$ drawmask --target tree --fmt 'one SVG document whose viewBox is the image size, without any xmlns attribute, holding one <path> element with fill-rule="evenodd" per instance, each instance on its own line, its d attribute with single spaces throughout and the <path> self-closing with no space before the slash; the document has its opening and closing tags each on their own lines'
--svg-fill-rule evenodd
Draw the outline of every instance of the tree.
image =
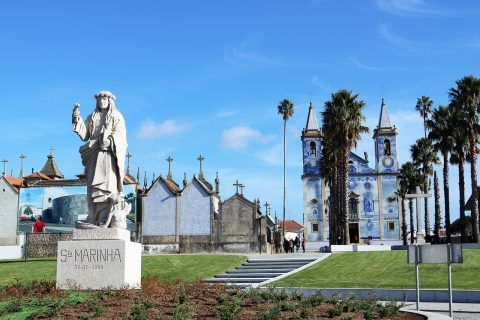
<svg viewBox="0 0 480 320">
<path fill-rule="evenodd" d="M 427 138 L 427 134 L 426 129 L 427 131 L 426 121 L 428 117 L 432 112 L 432 107 L 434 102 L 427 96 L 421 96 L 423 97 L 417 99 L 416 108 L 417 112 L 418 110 L 420 114 L 423 118 L 424 124 L 424 138 Z"/>
<path fill-rule="evenodd" d="M 422 176 L 423 180 L 422 184 L 422 188 L 425 193 L 428 193 L 429 189 L 429 177 L 432 173 L 432 165 L 439 163 L 439 159 L 435 151 L 431 141 L 427 138 L 422 138 L 417 140 L 415 144 L 411 146 L 410 150 L 412 159 L 416 165 L 421 167 L 422 171 Z M 429 213 L 428 198 L 424 198 L 424 209 L 425 215 L 424 219 L 425 225 L 425 234 L 428 238 L 430 235 L 430 226 Z"/>
<path fill-rule="evenodd" d="M 440 199 L 440 195 L 439 184 L 437 175 L 435 170 L 434 175 L 434 192 L 435 206 L 434 227 L 434 242 L 436 243 L 440 243 L 439 231 L 441 227 L 441 216 Z"/>
<path fill-rule="evenodd" d="M 462 242 L 467 242 L 465 214 L 465 182 L 464 171 L 465 161 L 469 161 L 468 152 L 469 154 L 469 142 L 468 133 L 462 122 L 465 117 L 463 109 L 451 107 L 453 108 L 453 116 L 454 120 L 453 133 L 455 144 L 451 152 L 450 161 L 451 164 L 458 165 L 459 171 L 459 207 L 460 215 L 459 222 L 461 226 L 460 231 Z"/>
<path fill-rule="evenodd" d="M 456 108 L 462 110 L 461 117 L 457 117 L 458 122 L 465 128 L 469 138 L 469 154 L 471 177 L 471 183 L 473 202 L 471 213 L 472 219 L 472 234 L 474 242 L 480 242 L 479 233 L 479 223 L 478 216 L 479 212 L 478 205 L 477 174 L 477 153 L 478 135 L 480 132 L 478 110 L 480 106 L 480 80 L 472 75 L 463 77 L 462 79 L 456 81 L 456 87 L 449 88 L 449 97 L 452 105 Z"/>
<path fill-rule="evenodd" d="M 415 165 L 415 163 L 409 161 L 404 163 L 399 170 L 399 175 L 398 175 L 400 187 L 405 189 L 405 193 L 411 193 L 415 192 L 416 187 L 422 183 L 422 176 L 420 175 L 418 166 Z M 414 223 L 413 204 L 413 200 L 411 197 L 409 200 L 410 225 L 411 243 L 414 244 L 414 238 L 415 228 Z M 405 235 L 406 233 L 406 225 L 405 227 Z M 403 216 L 404 222 L 405 220 Z"/>
<path fill-rule="evenodd" d="M 431 119 L 426 122 L 430 130 L 429 137 L 433 142 L 433 146 L 436 151 L 441 153 L 443 157 L 443 177 L 444 195 L 445 217 L 445 224 L 447 239 L 447 243 L 451 242 L 450 216 L 449 197 L 449 154 L 453 149 L 455 143 L 453 133 L 453 109 L 450 107 L 440 106 L 439 108 L 433 111 Z"/>
<path fill-rule="evenodd" d="M 24 211 L 24 215 L 28 215 L 29 216 L 33 215 L 33 211 L 30 206 L 27 206 Z"/>
<path fill-rule="evenodd" d="M 348 166 L 349 156 L 352 148 L 356 146 L 362 134 L 368 132 L 368 128 L 362 125 L 365 119 L 362 113 L 365 103 L 358 99 L 358 94 L 354 94 L 350 91 L 346 90 L 341 90 L 332 94 L 330 101 L 325 102 L 325 109 L 322 113 L 323 125 L 328 131 L 328 138 L 333 148 L 336 169 L 335 187 L 333 191 L 337 203 L 339 207 L 337 210 L 338 220 L 342 226 L 341 240 L 342 244 L 349 244 L 348 205 Z"/>
<path fill-rule="evenodd" d="M 403 245 L 407 245 L 407 227 L 406 220 L 405 199 L 406 195 L 408 192 L 408 181 L 399 177 L 399 181 L 398 186 L 396 193 L 400 201 L 401 205 L 401 214 L 402 226 L 401 224 L 402 235 Z"/>
<path fill-rule="evenodd" d="M 284 121 L 283 140 L 283 164 L 284 162 L 283 171 L 284 178 L 283 181 L 283 210 L 283 222 L 282 227 L 283 239 L 285 236 L 285 224 L 286 202 L 286 127 L 288 119 L 293 116 L 294 112 L 294 105 L 289 99 L 285 99 L 280 102 L 278 106 L 277 105 L 278 114 L 281 114 Z"/>
</svg>

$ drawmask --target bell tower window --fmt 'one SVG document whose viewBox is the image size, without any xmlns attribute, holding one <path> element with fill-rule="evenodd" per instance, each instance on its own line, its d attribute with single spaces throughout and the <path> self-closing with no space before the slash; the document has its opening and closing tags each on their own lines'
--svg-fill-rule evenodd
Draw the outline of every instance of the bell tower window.
<svg viewBox="0 0 480 320">
<path fill-rule="evenodd" d="M 389 139 L 385 139 L 383 143 L 384 147 L 384 155 L 387 156 L 391 156 L 391 144 Z"/>
<path fill-rule="evenodd" d="M 310 157 L 316 158 L 316 146 L 315 142 L 311 141 L 310 144 Z"/>
</svg>

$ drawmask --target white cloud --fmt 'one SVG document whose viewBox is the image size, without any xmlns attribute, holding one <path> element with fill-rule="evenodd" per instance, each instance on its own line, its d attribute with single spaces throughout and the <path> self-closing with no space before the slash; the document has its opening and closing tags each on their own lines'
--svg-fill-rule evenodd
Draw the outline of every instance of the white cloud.
<svg viewBox="0 0 480 320">
<path fill-rule="evenodd" d="M 232 117 L 240 113 L 240 111 L 238 110 L 221 110 L 217 112 L 215 116 L 218 118 L 223 118 Z"/>
<path fill-rule="evenodd" d="M 312 85 L 313 85 L 320 88 L 325 91 L 329 91 L 332 89 L 330 85 L 328 84 L 318 76 L 317 75 L 313 75 L 311 78 L 311 81 Z"/>
<path fill-rule="evenodd" d="M 358 68 L 370 71 L 385 72 L 402 71 L 406 71 L 406 69 L 405 68 L 397 67 L 382 67 L 370 65 L 365 64 L 361 62 L 356 58 L 354 57 L 353 56 L 350 60 L 353 65 Z"/>
<path fill-rule="evenodd" d="M 424 0 L 376 0 L 376 3 L 379 9 L 392 14 L 404 16 L 436 16 L 445 14 L 445 11 L 438 7 Z"/>
<path fill-rule="evenodd" d="M 276 137 L 273 135 L 264 135 L 259 131 L 251 128 L 247 126 L 236 126 L 222 132 L 221 136 L 221 140 L 220 144 L 222 148 L 227 149 L 245 149 L 249 144 L 253 142 L 260 143 L 266 143 L 273 140 Z"/>
<path fill-rule="evenodd" d="M 161 123 L 157 123 L 153 120 L 147 119 L 141 123 L 140 128 L 137 133 L 137 137 L 140 139 L 156 139 L 162 137 L 176 135 L 188 131 L 193 126 L 190 124 L 181 124 L 174 120 L 166 120 Z"/>
<path fill-rule="evenodd" d="M 274 66 L 285 65 L 279 58 L 272 57 L 260 52 L 258 46 L 262 41 L 262 36 L 258 35 L 250 35 L 238 46 L 226 46 L 224 50 L 224 58 L 225 62 L 234 66 L 240 67 L 244 67 L 265 66 Z"/>
<path fill-rule="evenodd" d="M 385 24 L 380 24 L 379 31 L 382 38 L 389 43 L 402 50 L 411 53 L 416 53 L 423 52 L 429 49 L 432 50 L 433 48 L 432 44 L 424 42 L 417 42 L 410 40 L 398 35 L 390 30 L 390 28 Z"/>
</svg>

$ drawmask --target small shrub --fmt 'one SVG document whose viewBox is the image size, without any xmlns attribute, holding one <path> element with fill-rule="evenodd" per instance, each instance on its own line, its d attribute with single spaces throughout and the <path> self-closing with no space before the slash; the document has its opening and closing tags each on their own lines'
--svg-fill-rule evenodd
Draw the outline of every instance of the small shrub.
<svg viewBox="0 0 480 320">
<path fill-rule="evenodd" d="M 275 307 L 273 308 L 265 311 L 261 313 L 257 316 L 257 320 L 276 320 L 280 318 L 280 311 L 279 307 Z"/>
<path fill-rule="evenodd" d="M 148 319 L 148 315 L 147 311 L 143 306 L 142 304 L 138 304 L 134 305 L 130 312 L 130 313 L 127 318 L 129 320 L 146 320 Z"/>
<path fill-rule="evenodd" d="M 378 305 L 377 309 L 381 317 L 384 318 L 392 317 L 397 316 L 400 310 L 403 306 L 403 304 L 400 304 L 394 301 L 389 301 L 391 302 L 388 302 L 384 305 Z"/>
<path fill-rule="evenodd" d="M 340 307 L 336 306 L 334 307 L 329 308 L 327 312 L 329 317 L 332 318 L 337 317 L 335 316 L 340 316 L 342 313 L 342 309 Z"/>
<path fill-rule="evenodd" d="M 99 317 L 103 314 L 103 310 L 99 302 L 97 297 L 90 296 L 87 301 L 87 304 L 91 312 L 93 312 L 93 317 Z"/>
<path fill-rule="evenodd" d="M 289 303 L 286 301 L 281 301 L 279 305 L 281 311 L 291 311 L 295 310 L 295 306 L 294 305 Z"/>
<path fill-rule="evenodd" d="M 178 300 L 180 305 L 188 303 L 188 296 L 185 294 L 181 294 L 178 296 Z"/>
<path fill-rule="evenodd" d="M 220 294 L 216 296 L 216 299 L 217 303 L 222 304 L 226 301 L 226 297 L 222 294 Z"/>
<path fill-rule="evenodd" d="M 310 317 L 311 313 L 308 309 L 304 308 L 302 308 L 299 315 L 301 319 L 306 319 Z"/>
<path fill-rule="evenodd" d="M 377 319 L 373 313 L 374 312 L 370 309 L 364 311 L 364 319 L 367 320 L 375 320 Z"/>
<path fill-rule="evenodd" d="M 218 318 L 222 320 L 233 320 L 237 319 L 241 306 L 240 302 L 238 298 L 234 297 L 233 299 L 222 305 L 217 306 L 216 309 L 215 314 L 216 318 Z"/>
<path fill-rule="evenodd" d="M 194 309 L 190 306 L 187 304 L 180 304 L 174 311 L 173 316 L 173 320 L 190 320 L 195 314 Z"/>
<path fill-rule="evenodd" d="M 306 306 L 307 307 L 315 307 L 320 305 L 324 303 L 325 301 L 325 299 L 322 293 L 321 292 L 317 292 L 317 293 L 313 295 L 306 298 L 302 301 L 302 305 Z"/>
</svg>

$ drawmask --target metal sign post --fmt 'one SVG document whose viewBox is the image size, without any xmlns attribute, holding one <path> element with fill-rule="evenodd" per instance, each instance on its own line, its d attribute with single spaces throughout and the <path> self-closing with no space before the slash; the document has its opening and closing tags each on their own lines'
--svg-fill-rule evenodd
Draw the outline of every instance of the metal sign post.
<svg viewBox="0 0 480 320">
<path fill-rule="evenodd" d="M 408 246 L 407 256 L 408 258 L 408 263 L 415 264 L 416 288 L 416 310 L 419 310 L 420 297 L 419 282 L 419 264 L 423 263 L 426 264 L 447 264 L 448 270 L 448 281 L 449 303 L 449 309 L 450 317 L 453 317 L 453 312 L 452 305 L 453 297 L 451 273 L 451 263 L 463 263 L 463 253 L 461 244 L 445 244 L 443 245 L 418 245 Z"/>
</svg>

